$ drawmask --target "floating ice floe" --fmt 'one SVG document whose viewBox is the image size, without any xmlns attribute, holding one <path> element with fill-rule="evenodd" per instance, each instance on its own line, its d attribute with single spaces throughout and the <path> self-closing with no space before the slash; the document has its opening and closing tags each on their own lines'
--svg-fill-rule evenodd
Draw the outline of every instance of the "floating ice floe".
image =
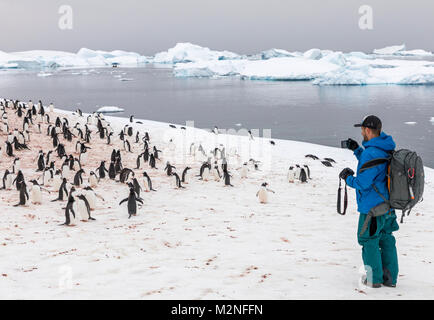
<svg viewBox="0 0 434 320">
<path fill-rule="evenodd" d="M 418 122 L 414 122 L 408 121 L 410 122 L 405 122 L 405 124 L 410 125 L 416 125 L 417 123 Z"/>
<path fill-rule="evenodd" d="M 135 79 L 131 78 L 121 78 L 118 80 L 123 81 L 132 81 Z"/>
<path fill-rule="evenodd" d="M 398 45 L 386 47 L 381 49 L 374 49 L 373 53 L 379 55 L 393 55 L 400 51 L 402 51 L 406 50 L 406 45 L 404 44 L 400 45 Z"/>
<path fill-rule="evenodd" d="M 102 113 L 115 113 L 124 112 L 124 109 L 121 108 L 116 106 L 103 106 L 98 109 L 97 112 Z"/>
<path fill-rule="evenodd" d="M 189 43 L 177 43 L 175 47 L 171 48 L 166 51 L 158 53 L 154 56 L 152 62 L 156 63 L 171 64 L 202 61 L 217 60 L 238 59 L 241 57 L 237 54 L 229 51 L 217 51 L 211 50 L 207 47 L 203 47 Z"/>
<path fill-rule="evenodd" d="M 434 124 L 434 117 L 431 117 L 430 122 L 433 122 Z"/>
</svg>

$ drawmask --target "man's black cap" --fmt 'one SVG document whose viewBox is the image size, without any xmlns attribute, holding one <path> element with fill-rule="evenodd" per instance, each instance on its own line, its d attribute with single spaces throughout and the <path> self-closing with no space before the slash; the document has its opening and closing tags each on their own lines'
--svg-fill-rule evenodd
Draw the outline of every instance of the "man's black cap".
<svg viewBox="0 0 434 320">
<path fill-rule="evenodd" d="M 382 126 L 381 120 L 377 117 L 373 115 L 368 115 L 370 116 L 366 116 L 360 124 L 355 124 L 354 127 L 364 127 L 368 128 L 381 130 Z"/>
</svg>

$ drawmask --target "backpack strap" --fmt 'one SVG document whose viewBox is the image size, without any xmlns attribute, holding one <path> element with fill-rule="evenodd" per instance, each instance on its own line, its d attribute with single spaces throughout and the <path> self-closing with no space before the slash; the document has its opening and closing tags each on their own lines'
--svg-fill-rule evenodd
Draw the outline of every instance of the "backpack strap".
<svg viewBox="0 0 434 320">
<path fill-rule="evenodd" d="M 386 163 L 390 161 L 391 157 L 386 157 L 388 158 L 378 158 L 370 160 L 364 163 L 361 167 L 359 171 L 359 173 L 361 173 L 366 170 L 384 163 Z"/>
</svg>

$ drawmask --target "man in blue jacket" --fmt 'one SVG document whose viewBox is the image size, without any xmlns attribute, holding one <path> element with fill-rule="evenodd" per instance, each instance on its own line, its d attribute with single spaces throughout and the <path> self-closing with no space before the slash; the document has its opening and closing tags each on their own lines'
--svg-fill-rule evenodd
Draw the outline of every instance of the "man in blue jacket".
<svg viewBox="0 0 434 320">
<path fill-rule="evenodd" d="M 398 262 L 394 236 L 391 233 L 399 229 L 396 219 L 395 210 L 391 210 L 385 215 L 374 217 L 369 221 L 368 228 L 362 233 L 362 227 L 368 214 L 371 209 L 384 202 L 383 198 L 377 193 L 379 192 L 388 200 L 389 194 L 387 184 L 387 163 L 381 164 L 360 172 L 362 165 L 368 161 L 378 158 L 386 158 L 396 145 L 391 136 L 381 131 L 382 127 L 381 119 L 372 115 L 364 118 L 363 122 L 353 126 L 360 127 L 363 138 L 362 147 L 354 140 L 348 139 L 347 148 L 352 150 L 358 161 L 356 178 L 351 168 L 346 168 L 340 173 L 340 177 L 346 181 L 347 185 L 355 189 L 359 214 L 358 233 L 358 242 L 362 247 L 362 257 L 367 273 L 363 283 L 371 287 L 378 288 L 382 286 L 396 287 L 398 272 Z M 374 184 L 377 190 L 373 189 Z"/>
</svg>

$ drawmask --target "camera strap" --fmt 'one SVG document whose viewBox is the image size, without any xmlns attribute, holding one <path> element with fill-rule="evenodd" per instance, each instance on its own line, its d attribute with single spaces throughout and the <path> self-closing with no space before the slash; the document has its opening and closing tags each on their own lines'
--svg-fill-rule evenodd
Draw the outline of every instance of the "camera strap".
<svg viewBox="0 0 434 320">
<path fill-rule="evenodd" d="M 337 212 L 342 215 L 345 215 L 347 208 L 348 204 L 347 185 L 345 181 L 345 187 L 342 187 L 341 177 L 340 179 L 339 177 L 339 184 L 337 196 Z M 341 209 L 342 201 L 342 192 L 344 188 L 343 212 Z"/>
</svg>

